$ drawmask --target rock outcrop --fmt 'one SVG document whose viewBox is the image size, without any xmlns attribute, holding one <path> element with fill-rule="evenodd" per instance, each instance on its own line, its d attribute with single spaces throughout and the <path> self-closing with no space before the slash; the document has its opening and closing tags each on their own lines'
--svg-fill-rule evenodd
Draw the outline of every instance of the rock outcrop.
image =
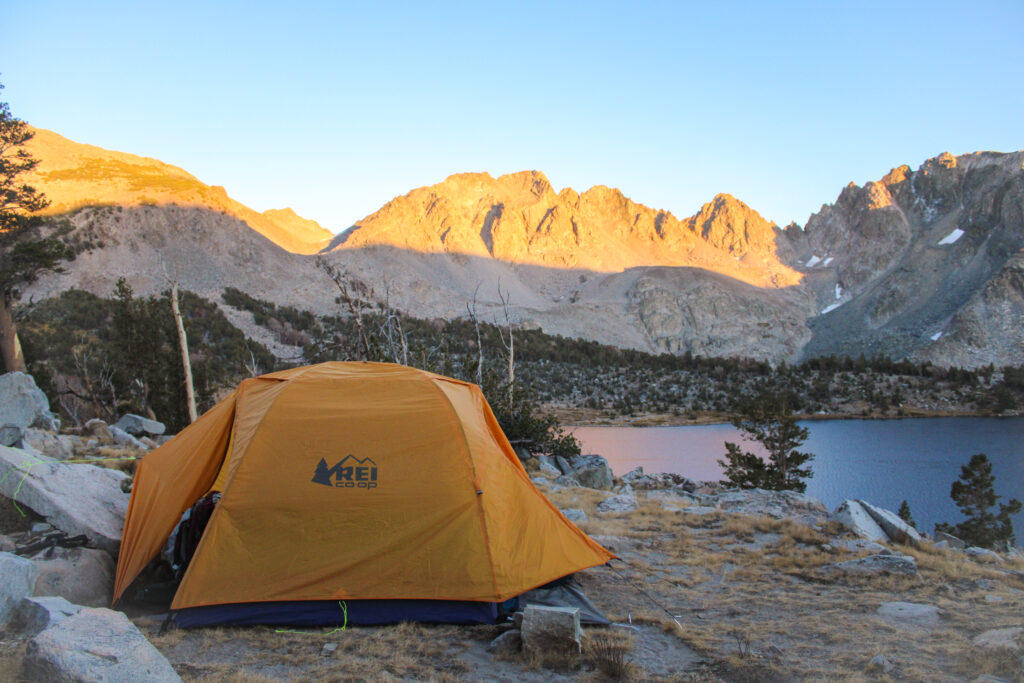
<svg viewBox="0 0 1024 683">
<path fill-rule="evenodd" d="M 882 603 L 875 613 L 882 617 L 898 623 L 924 627 L 930 627 L 937 624 L 941 615 L 941 610 L 933 605 L 900 601 Z"/>
<path fill-rule="evenodd" d="M 62 597 L 77 605 L 99 607 L 110 606 L 116 567 L 110 555 L 104 550 L 82 547 L 67 548 L 55 547 L 30 558 L 38 570 L 38 577 L 35 582 L 33 595 Z"/>
<path fill-rule="evenodd" d="M 180 678 L 167 660 L 146 638 L 123 613 L 101 608 L 84 608 L 50 626 L 29 640 L 23 662 L 23 673 L 33 680 L 72 681 L 140 681 L 179 682 Z"/>
<path fill-rule="evenodd" d="M 156 420 L 152 420 L 141 416 L 129 413 L 124 415 L 113 426 L 135 437 L 150 436 L 150 437 L 163 435 L 166 430 L 166 426 L 162 423 Z"/>
<path fill-rule="evenodd" d="M 910 544 L 916 544 L 922 542 L 922 536 L 916 529 L 905 522 L 895 513 L 889 510 L 875 506 L 862 500 L 856 501 L 861 505 L 884 532 L 889 539 L 895 542 Z"/>
<path fill-rule="evenodd" d="M 836 509 L 829 518 L 840 523 L 859 536 L 870 541 L 892 542 L 915 544 L 922 542 L 922 536 L 916 529 L 905 522 L 894 512 L 871 504 L 863 500 L 845 500 Z"/>
<path fill-rule="evenodd" d="M 703 504 L 734 513 L 756 516 L 765 516 L 777 519 L 789 519 L 810 526 L 824 523 L 827 519 L 827 510 L 821 501 L 805 494 L 792 491 L 774 491 L 759 489 L 729 490 L 717 494 L 703 495 L 700 499 Z"/>
<path fill-rule="evenodd" d="M 526 652 L 541 653 L 552 651 L 574 651 L 578 654 L 581 650 L 582 632 L 580 617 L 580 610 L 576 608 L 543 606 L 531 604 L 524 609 L 521 632 L 521 640 L 523 648 Z"/>
<path fill-rule="evenodd" d="M 597 511 L 604 513 L 621 513 L 630 512 L 637 509 L 638 503 L 636 496 L 630 493 L 625 493 L 608 497 L 597 505 Z"/>
<path fill-rule="evenodd" d="M 27 597 L 22 600 L 18 608 L 15 619 L 17 631 L 32 636 L 48 628 L 81 611 L 82 607 L 72 603 L 62 597 Z"/>
<path fill-rule="evenodd" d="M 120 484 L 129 477 L 125 473 L 88 464 L 68 464 L 42 456 L 33 455 L 23 450 L 0 446 L 0 494 L 44 517 L 50 524 L 72 536 L 84 534 L 100 548 L 115 556 L 119 546 L 128 499 Z"/>
<path fill-rule="evenodd" d="M 840 523 L 855 534 L 869 541 L 880 542 L 887 542 L 890 538 L 864 507 L 857 500 L 844 500 L 831 515 L 831 519 Z"/>
<path fill-rule="evenodd" d="M 0 552 L 0 627 L 2 627 L 14 616 L 19 605 L 24 598 L 31 596 L 38 574 L 38 569 L 31 561 L 8 552 Z"/>
<path fill-rule="evenodd" d="M 596 455 L 581 455 L 569 462 L 564 458 L 557 458 L 556 461 L 565 479 L 561 477 L 555 480 L 566 486 L 570 481 L 579 486 L 596 489 L 611 489 L 614 482 L 614 475 L 611 468 L 603 457 Z"/>
<path fill-rule="evenodd" d="M 0 373 L 0 426 L 12 426 L 20 430 L 20 435 L 24 436 L 24 430 L 31 427 L 54 431 L 59 429 L 60 424 L 50 409 L 49 401 L 46 396 L 37 386 L 32 376 L 22 372 Z"/>
<path fill-rule="evenodd" d="M 883 554 L 877 554 L 833 564 L 822 568 L 823 573 L 836 573 L 858 575 L 893 574 L 902 575 L 913 575 L 917 573 L 917 564 L 913 556 L 900 554 L 887 553 Z"/>
</svg>

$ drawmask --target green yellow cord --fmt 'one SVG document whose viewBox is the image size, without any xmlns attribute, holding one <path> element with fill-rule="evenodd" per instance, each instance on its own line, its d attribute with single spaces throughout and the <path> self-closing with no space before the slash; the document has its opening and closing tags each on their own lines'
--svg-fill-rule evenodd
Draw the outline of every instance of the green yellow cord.
<svg viewBox="0 0 1024 683">
<path fill-rule="evenodd" d="M 324 633 L 319 635 L 330 635 L 340 631 L 345 631 L 347 628 L 347 604 L 343 601 L 337 601 L 343 613 L 343 623 L 341 627 L 336 628 L 330 632 Z M 317 633 L 312 631 L 306 631 L 287 629 L 275 629 L 275 633 L 288 633 L 308 635 L 318 635 Z"/>
</svg>

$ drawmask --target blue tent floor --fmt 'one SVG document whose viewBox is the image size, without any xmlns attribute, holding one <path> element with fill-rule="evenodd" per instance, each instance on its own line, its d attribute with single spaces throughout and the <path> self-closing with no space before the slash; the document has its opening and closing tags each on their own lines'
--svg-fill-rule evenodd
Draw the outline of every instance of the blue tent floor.
<svg viewBox="0 0 1024 683">
<path fill-rule="evenodd" d="M 219 625 L 253 625 L 262 624 L 299 627 L 391 624 L 407 621 L 426 623 L 470 624 L 489 624 L 498 621 L 499 604 L 491 602 L 424 600 L 350 600 L 346 601 L 291 601 L 225 604 L 180 609 L 173 612 L 173 621 L 176 626 L 186 628 Z"/>
</svg>

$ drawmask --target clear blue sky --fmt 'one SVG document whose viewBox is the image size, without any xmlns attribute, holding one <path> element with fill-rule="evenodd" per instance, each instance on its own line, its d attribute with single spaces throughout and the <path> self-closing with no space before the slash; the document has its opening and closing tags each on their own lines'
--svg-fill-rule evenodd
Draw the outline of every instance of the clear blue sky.
<svg viewBox="0 0 1024 683">
<path fill-rule="evenodd" d="M 639 202 L 686 217 L 719 192 L 731 193 L 777 223 L 799 222 L 836 197 L 845 183 L 872 181 L 902 162 L 914 167 L 937 153 L 1024 149 L 1024 1 L 952 2 L 491 2 L 89 2 L 31 1 L 1 5 L 0 79 L 7 87 L 0 95 L 16 116 L 77 141 L 156 158 L 180 166 L 257 210 L 290 206 L 334 231 L 343 229 L 394 197 L 457 172 L 542 170 L 556 188 L 609 184 Z"/>
</svg>

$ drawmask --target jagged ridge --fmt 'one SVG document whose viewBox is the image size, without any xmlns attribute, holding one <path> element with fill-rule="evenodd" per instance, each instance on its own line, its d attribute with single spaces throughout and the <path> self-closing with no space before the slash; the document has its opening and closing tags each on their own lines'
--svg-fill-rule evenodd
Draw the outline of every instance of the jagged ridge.
<svg viewBox="0 0 1024 683">
<path fill-rule="evenodd" d="M 139 293 L 158 292 L 165 282 L 154 274 L 167 267 L 188 287 L 214 300 L 227 285 L 282 303 L 320 312 L 335 311 L 333 284 L 315 267 L 311 257 L 277 250 L 257 233 L 292 251 L 321 256 L 389 296 L 390 303 L 420 316 L 461 316 L 474 296 L 484 316 L 500 315 L 499 288 L 512 298 L 512 319 L 555 333 L 645 350 L 792 360 L 814 355 L 876 353 L 967 366 L 1024 362 L 1024 153 L 942 154 L 914 170 L 901 165 L 879 181 L 845 187 L 836 201 L 810 217 L 805 230 L 793 225 L 782 231 L 734 197 L 719 195 L 688 219 L 636 204 L 616 190 L 599 185 L 580 194 L 568 188 L 556 193 L 544 175 L 534 170 L 494 178 L 486 173 L 463 173 L 397 198 L 328 243 L 322 228 L 287 211 L 252 212 L 182 170 L 156 161 L 76 144 L 41 130 L 33 151 L 44 160 L 32 182 L 56 200 L 52 212 L 63 212 L 89 249 L 71 265 L 71 274 L 47 277 L 30 293 L 41 297 L 74 285 L 107 295 L 117 277 L 125 274 Z M 96 203 L 128 205 L 113 211 L 73 208 Z"/>
<path fill-rule="evenodd" d="M 526 171 L 494 178 L 486 173 L 456 174 L 435 185 L 413 190 L 357 223 L 328 249 L 338 250 L 384 245 L 425 253 L 455 253 L 516 263 L 614 273 L 640 266 L 691 266 L 717 272 L 757 286 L 782 287 L 799 283 L 799 273 L 781 263 L 775 255 L 775 227 L 748 206 L 726 194 L 718 195 L 694 216 L 680 220 L 667 211 L 657 210 L 632 202 L 617 190 L 598 185 L 581 194 L 568 187 L 556 193 L 547 178 L 539 171 Z"/>
<path fill-rule="evenodd" d="M 807 274 L 805 286 L 814 293 L 821 315 L 813 324 L 814 333 L 804 355 L 876 353 L 971 367 L 987 364 L 1024 363 L 1024 311 L 1016 274 L 1024 241 L 1024 152 L 1005 154 L 985 152 L 954 157 L 948 152 L 927 161 L 915 172 L 905 165 L 894 169 L 878 182 L 845 187 L 834 205 L 825 206 L 810 218 L 804 232 L 786 230 L 785 237 L 791 243 L 784 249 Z"/>
</svg>

